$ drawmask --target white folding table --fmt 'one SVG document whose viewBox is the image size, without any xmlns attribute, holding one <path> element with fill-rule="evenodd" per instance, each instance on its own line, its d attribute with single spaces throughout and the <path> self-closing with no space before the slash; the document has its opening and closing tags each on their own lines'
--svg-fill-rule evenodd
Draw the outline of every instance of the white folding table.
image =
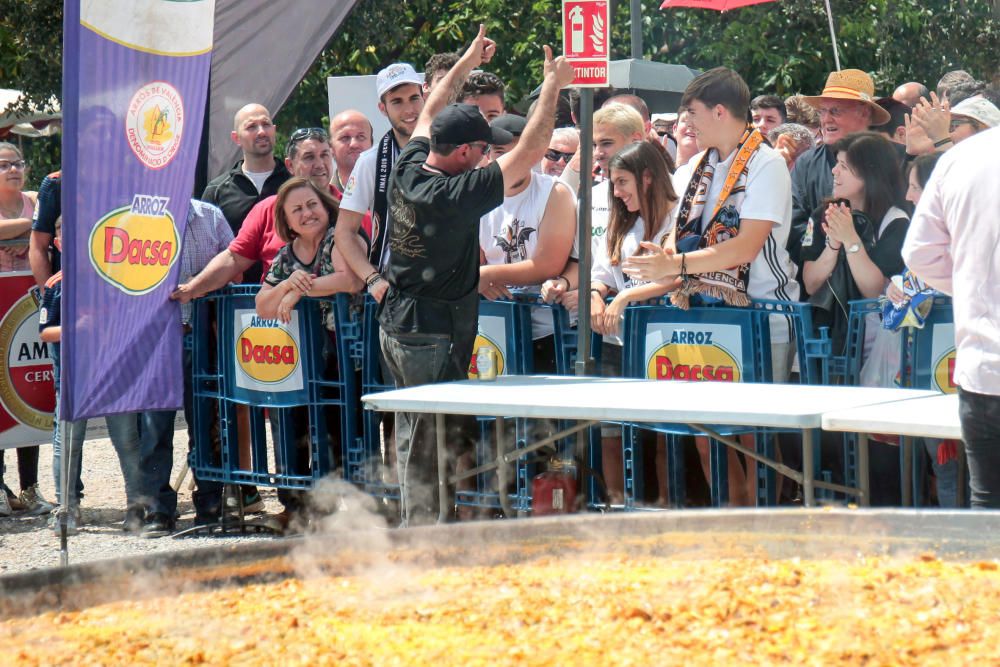
<svg viewBox="0 0 1000 667">
<path fill-rule="evenodd" d="M 826 412 L 822 419 L 822 430 L 842 432 L 853 432 L 858 434 L 859 483 L 867 483 L 869 474 L 868 463 L 868 434 L 876 433 L 901 436 L 902 458 L 902 489 L 904 506 L 912 504 L 913 451 L 911 437 L 922 437 L 948 439 L 961 439 L 961 428 L 957 394 L 936 394 L 932 396 L 885 404 L 861 406 Z M 860 500 L 867 505 L 869 500 L 866 495 Z"/>
<path fill-rule="evenodd" d="M 805 506 L 814 505 L 814 487 L 827 488 L 866 497 L 869 489 L 844 487 L 814 480 L 814 430 L 821 427 L 823 413 L 936 395 L 930 391 L 829 386 L 704 382 L 661 381 L 632 379 L 560 376 L 503 376 L 494 381 L 471 380 L 414 387 L 362 396 L 366 409 L 436 414 L 437 422 L 440 519 L 445 516 L 448 498 L 447 491 L 444 415 L 449 414 L 497 416 L 497 462 L 488 468 L 496 467 L 502 490 L 506 482 L 505 466 L 542 443 L 506 452 L 501 444 L 503 417 L 577 420 L 584 423 L 545 439 L 548 443 L 601 421 L 620 421 L 686 424 L 802 483 Z M 721 436 L 712 429 L 715 425 L 783 428 L 803 431 L 803 474 L 741 446 L 737 440 Z"/>
</svg>

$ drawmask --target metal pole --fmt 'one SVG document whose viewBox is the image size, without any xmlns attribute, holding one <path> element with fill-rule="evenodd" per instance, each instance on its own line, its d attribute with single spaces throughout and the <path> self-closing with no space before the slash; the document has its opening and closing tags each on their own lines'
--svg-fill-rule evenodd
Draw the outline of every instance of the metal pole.
<svg viewBox="0 0 1000 667">
<path fill-rule="evenodd" d="M 60 470 L 61 501 L 57 518 L 60 529 L 59 533 L 60 539 L 60 563 L 64 568 L 69 564 L 67 523 L 70 515 L 70 506 L 69 493 L 70 483 L 69 479 L 70 461 L 72 450 L 72 422 L 66 421 L 61 421 L 60 425 L 61 447 Z"/>
<path fill-rule="evenodd" d="M 643 59 L 642 46 L 641 0 L 631 0 L 630 5 L 630 26 L 631 48 L 631 57 L 634 59 Z"/>
<path fill-rule="evenodd" d="M 591 214 L 593 159 L 593 89 L 585 88 L 580 91 L 580 124 L 581 160 L 580 183 L 578 193 L 579 280 L 578 285 L 579 294 L 578 305 L 578 334 L 577 355 L 575 370 L 575 375 L 587 375 L 593 372 L 593 360 L 591 350 L 590 291 L 591 281 Z"/>
<path fill-rule="evenodd" d="M 591 215 L 593 160 L 593 111 L 594 101 L 592 88 L 585 88 L 580 91 L 580 135 L 581 148 L 580 185 L 578 191 L 578 237 L 579 241 L 578 320 L 578 340 L 575 373 L 578 377 L 593 374 L 594 364 L 591 349 L 590 292 L 591 278 L 591 242 L 592 238 Z M 577 439 L 577 451 L 582 461 L 587 460 L 589 429 L 580 430 Z"/>
<path fill-rule="evenodd" d="M 841 68 L 837 43 L 830 0 L 825 0 L 826 11 L 828 18 L 829 26 L 835 61 L 835 67 L 838 72 Z"/>
</svg>

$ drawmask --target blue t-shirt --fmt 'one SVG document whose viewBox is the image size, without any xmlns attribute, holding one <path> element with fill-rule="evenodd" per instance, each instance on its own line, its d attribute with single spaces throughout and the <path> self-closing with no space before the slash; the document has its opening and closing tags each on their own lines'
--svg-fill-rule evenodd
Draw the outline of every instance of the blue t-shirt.
<svg viewBox="0 0 1000 667">
<path fill-rule="evenodd" d="M 61 214 L 61 172 L 55 172 L 45 177 L 39 187 L 32 225 L 32 230 L 55 236 L 55 221 Z M 50 243 L 50 250 L 52 257 L 52 273 L 59 272 L 61 263 L 61 253 Z"/>
</svg>

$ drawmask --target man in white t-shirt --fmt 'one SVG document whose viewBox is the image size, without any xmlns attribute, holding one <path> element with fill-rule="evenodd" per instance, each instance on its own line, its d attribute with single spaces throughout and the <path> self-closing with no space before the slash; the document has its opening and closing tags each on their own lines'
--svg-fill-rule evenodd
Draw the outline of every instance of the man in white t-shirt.
<svg viewBox="0 0 1000 667">
<path fill-rule="evenodd" d="M 408 142 L 424 104 L 424 95 L 421 78 L 409 63 L 395 63 L 378 72 L 376 83 L 380 112 L 388 118 L 391 128 L 374 147 L 361 154 L 345 187 L 335 230 L 335 241 L 353 272 L 364 279 L 369 293 L 380 302 L 389 286 L 380 273 L 388 259 L 388 237 L 391 223 L 388 214 L 388 185 L 393 166 L 400 151 Z M 361 226 L 365 215 L 370 210 L 372 214 L 372 228 L 370 249 L 367 255 L 351 242 Z"/>
<path fill-rule="evenodd" d="M 741 288 L 749 299 L 771 299 L 798 301 L 799 293 L 794 268 L 785 248 L 791 220 L 791 181 L 783 157 L 759 139 L 759 132 L 747 126 L 746 118 L 749 107 L 749 88 L 736 72 L 720 66 L 693 79 L 684 93 L 681 106 L 688 114 L 688 123 L 694 129 L 701 152 L 676 171 L 673 178 L 674 189 L 682 199 L 675 209 L 674 240 L 684 226 L 684 210 L 695 212 L 701 207 L 699 235 L 730 212 L 739 213 L 736 229 L 723 240 L 697 244 L 697 249 L 675 253 L 647 247 L 651 254 L 631 257 L 624 262 L 624 271 L 646 280 L 680 279 L 682 273 L 691 276 L 724 274 L 741 265 L 749 264 L 749 278 Z M 782 317 L 772 317 L 771 330 L 773 381 L 787 381 L 792 352 L 787 321 Z M 741 282 L 740 277 L 731 277 L 733 285 Z M 692 200 L 685 206 L 685 198 Z"/>
<path fill-rule="evenodd" d="M 743 305 L 754 299 L 798 300 L 798 284 L 794 279 L 795 270 L 785 248 L 792 212 L 791 179 L 783 158 L 765 142 L 759 131 L 747 124 L 751 92 L 741 77 L 735 72 L 722 66 L 701 74 L 689 84 L 680 103 L 694 132 L 701 152 L 674 173 L 673 184 L 681 202 L 674 210 L 674 222 L 666 250 L 656 244 L 642 243 L 647 255 L 635 255 L 623 261 L 623 270 L 634 278 L 673 282 L 673 301 L 681 305 L 694 299 L 717 298 L 734 305 Z M 794 349 L 790 341 L 788 323 L 784 317 L 773 316 L 770 323 L 773 382 L 787 381 Z M 728 450 L 730 501 L 736 505 L 753 505 L 756 492 L 750 460 L 745 473 L 733 449 Z M 707 441 L 698 447 L 705 467 L 708 456 Z M 752 447 L 752 439 L 744 435 L 743 445 Z"/>
<path fill-rule="evenodd" d="M 508 287 L 536 287 L 552 276 L 565 284 L 570 280 L 558 274 L 566 265 L 573 247 L 576 229 L 576 205 L 571 191 L 554 177 L 531 171 L 527 177 L 506 186 L 503 204 L 481 218 L 479 238 L 484 265 L 480 269 L 479 293 L 488 299 L 510 298 Z M 535 372 L 555 372 L 555 359 L 551 311 L 541 306 L 532 315 L 532 337 L 535 342 Z M 489 159 L 493 161 L 515 148 L 526 125 L 525 118 L 514 115 L 502 115 L 490 124 L 512 133 L 514 140 L 507 145 L 493 145 Z"/>
</svg>

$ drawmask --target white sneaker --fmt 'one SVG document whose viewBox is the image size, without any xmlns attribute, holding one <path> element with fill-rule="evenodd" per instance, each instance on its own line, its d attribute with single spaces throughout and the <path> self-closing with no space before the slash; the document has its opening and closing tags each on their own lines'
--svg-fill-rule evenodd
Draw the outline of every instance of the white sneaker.
<svg viewBox="0 0 1000 667">
<path fill-rule="evenodd" d="M 0 488 L 0 516 L 7 517 L 11 515 L 13 511 L 9 500 L 6 491 L 2 488 Z"/>
<path fill-rule="evenodd" d="M 71 509 L 66 517 L 67 535 L 75 535 L 79 533 L 79 527 L 82 523 L 82 516 L 80 507 L 78 506 Z M 57 508 L 51 515 L 48 521 L 48 528 L 53 531 L 56 536 L 60 536 L 60 525 L 59 521 L 61 508 Z"/>
<path fill-rule="evenodd" d="M 47 501 L 40 492 L 37 483 L 27 489 L 23 490 L 19 496 L 19 500 L 24 507 L 24 512 L 30 516 L 38 516 L 50 513 L 55 507 L 55 505 Z"/>
</svg>

